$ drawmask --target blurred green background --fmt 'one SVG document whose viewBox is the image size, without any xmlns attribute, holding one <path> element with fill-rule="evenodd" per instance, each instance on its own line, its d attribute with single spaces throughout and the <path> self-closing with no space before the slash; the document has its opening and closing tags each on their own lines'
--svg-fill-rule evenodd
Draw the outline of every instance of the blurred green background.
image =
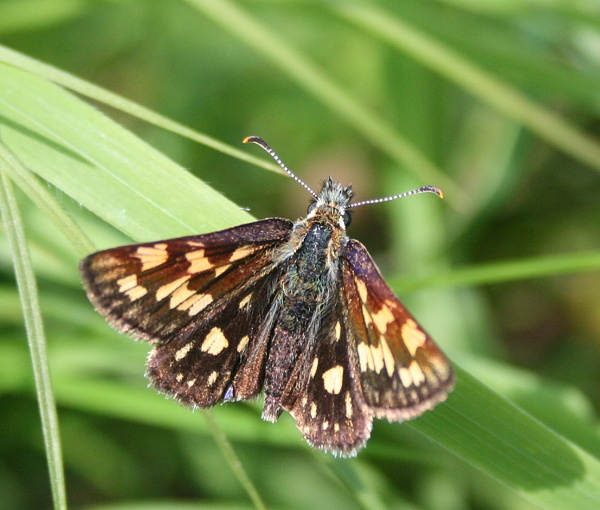
<svg viewBox="0 0 600 510">
<path fill-rule="evenodd" d="M 537 419 L 531 422 L 580 449 L 596 470 L 600 453 L 597 412 L 600 401 L 600 122 L 600 12 L 597 2 L 434 0 L 353 2 L 285 1 L 1 0 L 0 5 L 0 139 L 34 172 L 46 195 L 66 212 L 98 249 L 129 242 L 182 235 L 244 222 L 241 207 L 257 218 L 280 216 L 295 219 L 305 214 L 309 196 L 291 180 L 218 149 L 168 131 L 167 121 L 145 122 L 133 107 L 77 87 L 74 76 L 113 92 L 242 152 L 262 158 L 259 148 L 240 145 L 246 135 L 262 136 L 298 176 L 315 189 L 328 176 L 353 185 L 358 200 L 388 196 L 430 183 L 444 189 L 445 201 L 427 195 L 356 209 L 349 234 L 365 243 L 392 287 L 459 368 L 471 390 L 487 386 Z M 356 459 L 344 460 L 309 450 L 288 415 L 274 425 L 260 421 L 260 403 L 219 405 L 208 418 L 182 409 L 146 388 L 144 361 L 148 348 L 114 332 L 92 309 L 78 283 L 77 260 L 94 248 L 75 233 L 64 233 L 15 178 L 17 199 L 37 280 L 61 435 L 67 498 L 72 509 L 237 508 L 283 508 L 523 509 L 600 507 L 600 493 L 577 488 L 587 471 L 557 461 L 561 497 L 551 498 L 557 486 L 528 484 L 526 475 L 502 475 L 517 467 L 502 459 L 505 446 L 497 442 L 497 454 L 475 459 L 464 439 L 455 445 L 423 430 L 453 410 L 469 409 L 468 394 L 460 385 L 446 405 L 408 425 L 375 422 L 372 440 Z M 75 90 L 91 105 L 89 125 L 94 125 L 99 110 L 238 205 L 209 207 L 210 198 L 190 202 L 170 189 L 156 186 L 153 206 L 192 218 L 179 231 L 154 216 L 154 209 L 124 204 L 111 187 L 82 186 L 71 170 L 45 175 L 43 152 L 22 148 L 10 113 L 15 92 L 30 105 L 44 96 L 6 85 L 15 67 Z M 4 230 L 0 242 L 0 509 L 51 509 L 52 499 L 43 435 L 11 251 Z M 209 430 L 213 420 L 225 431 L 256 494 L 253 502 Z M 122 158 L 134 188 L 155 185 L 152 170 Z M 47 111 L 32 107 L 31 124 L 61 120 L 62 105 L 46 98 Z M 77 113 L 83 143 L 116 155 L 112 142 L 87 133 L 84 113 Z M 471 425 L 484 397 L 456 428 L 467 436 L 482 437 Z M 62 82 L 42 62 L 68 73 Z M 60 153 L 80 150 L 67 139 Z M 516 448 L 527 458 L 525 442 Z"/>
</svg>

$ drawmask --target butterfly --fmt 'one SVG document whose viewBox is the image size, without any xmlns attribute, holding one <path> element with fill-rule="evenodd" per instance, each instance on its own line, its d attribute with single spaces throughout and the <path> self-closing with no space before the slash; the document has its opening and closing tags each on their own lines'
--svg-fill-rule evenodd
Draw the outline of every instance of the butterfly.
<svg viewBox="0 0 600 510">
<path fill-rule="evenodd" d="M 370 437 L 374 417 L 396 423 L 416 417 L 445 399 L 453 386 L 453 372 L 450 362 L 388 287 L 363 244 L 346 236 L 352 207 L 428 192 L 443 196 L 438 188 L 427 186 L 392 197 L 350 204 L 354 192 L 329 178 L 317 194 L 294 175 L 263 140 L 255 136 L 244 139 L 263 147 L 281 167 L 313 196 L 307 216 L 295 222 L 279 218 L 266 219 L 212 233 L 114 248 L 89 255 L 79 265 L 86 292 L 94 307 L 119 331 L 154 345 L 147 362 L 147 375 L 155 389 L 191 408 L 209 408 L 217 403 L 252 399 L 264 392 L 263 420 L 275 422 L 286 409 L 309 444 L 338 456 L 354 456 Z"/>
</svg>

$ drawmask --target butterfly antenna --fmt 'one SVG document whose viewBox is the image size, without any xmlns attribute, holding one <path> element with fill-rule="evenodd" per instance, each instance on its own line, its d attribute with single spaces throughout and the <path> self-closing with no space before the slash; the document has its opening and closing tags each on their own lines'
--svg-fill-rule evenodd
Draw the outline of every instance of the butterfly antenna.
<svg viewBox="0 0 600 510">
<path fill-rule="evenodd" d="M 434 186 L 423 186 L 423 187 L 409 191 L 396 195 L 391 196 L 377 199 L 367 200 L 351 204 L 346 207 L 348 208 L 352 208 L 368 204 L 373 204 L 395 200 L 401 198 L 412 195 L 423 193 L 434 193 L 443 199 L 443 192 L 438 188 Z"/>
<path fill-rule="evenodd" d="M 257 136 L 247 136 L 243 141 L 243 143 L 253 143 L 258 145 L 268 153 L 278 164 L 286 173 L 307 190 L 310 194 L 316 198 L 319 196 L 305 183 L 299 178 L 286 166 L 275 152 L 263 139 Z"/>
</svg>

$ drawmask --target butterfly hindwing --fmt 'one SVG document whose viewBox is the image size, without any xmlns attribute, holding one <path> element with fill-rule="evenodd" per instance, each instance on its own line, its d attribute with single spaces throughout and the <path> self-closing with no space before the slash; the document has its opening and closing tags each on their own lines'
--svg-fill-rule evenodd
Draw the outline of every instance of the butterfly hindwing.
<svg viewBox="0 0 600 510">
<path fill-rule="evenodd" d="M 207 321 L 192 322 L 171 339 L 154 347 L 148 358 L 147 373 L 155 388 L 187 405 L 202 407 L 209 407 L 221 400 L 247 399 L 257 395 L 262 389 L 268 344 L 268 335 L 264 335 L 263 326 L 273 299 L 272 287 L 278 276 L 278 269 L 272 269 L 265 275 L 257 278 L 235 296 L 229 296 L 218 312 Z"/>
<path fill-rule="evenodd" d="M 289 410 L 306 439 L 312 446 L 343 456 L 354 455 L 357 450 L 361 448 L 369 437 L 371 432 L 373 414 L 365 403 L 359 379 L 358 366 L 353 346 L 352 332 L 348 326 L 348 321 L 340 285 L 332 312 L 326 315 L 316 335 L 316 341 L 313 348 L 298 361 L 297 380 L 292 377 L 289 384 L 296 383 L 288 389 L 284 402 L 284 407 Z"/>
<path fill-rule="evenodd" d="M 393 293 L 381 276 L 375 264 L 362 244 L 350 239 L 345 251 L 344 291 L 357 359 L 364 399 L 377 418 L 385 418 L 391 421 L 403 421 L 419 415 L 439 402 L 445 399 L 453 384 L 453 373 L 450 363 L 428 335 L 415 320 Z"/>
</svg>

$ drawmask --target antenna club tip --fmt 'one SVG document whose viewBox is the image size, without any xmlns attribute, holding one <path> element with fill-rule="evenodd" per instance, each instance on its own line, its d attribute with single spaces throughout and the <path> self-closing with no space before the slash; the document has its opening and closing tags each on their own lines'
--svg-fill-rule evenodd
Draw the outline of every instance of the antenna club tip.
<svg viewBox="0 0 600 510">
<path fill-rule="evenodd" d="M 256 144 L 262 148 L 266 151 L 270 153 L 272 152 L 272 150 L 263 139 L 257 136 L 249 136 L 245 138 L 244 137 L 243 142 L 244 144 L 248 143 L 252 143 Z"/>
<path fill-rule="evenodd" d="M 424 186 L 426 187 L 422 188 L 424 192 L 425 191 L 434 193 L 437 195 L 441 198 L 444 198 L 444 195 L 442 190 L 434 186 Z"/>
</svg>

